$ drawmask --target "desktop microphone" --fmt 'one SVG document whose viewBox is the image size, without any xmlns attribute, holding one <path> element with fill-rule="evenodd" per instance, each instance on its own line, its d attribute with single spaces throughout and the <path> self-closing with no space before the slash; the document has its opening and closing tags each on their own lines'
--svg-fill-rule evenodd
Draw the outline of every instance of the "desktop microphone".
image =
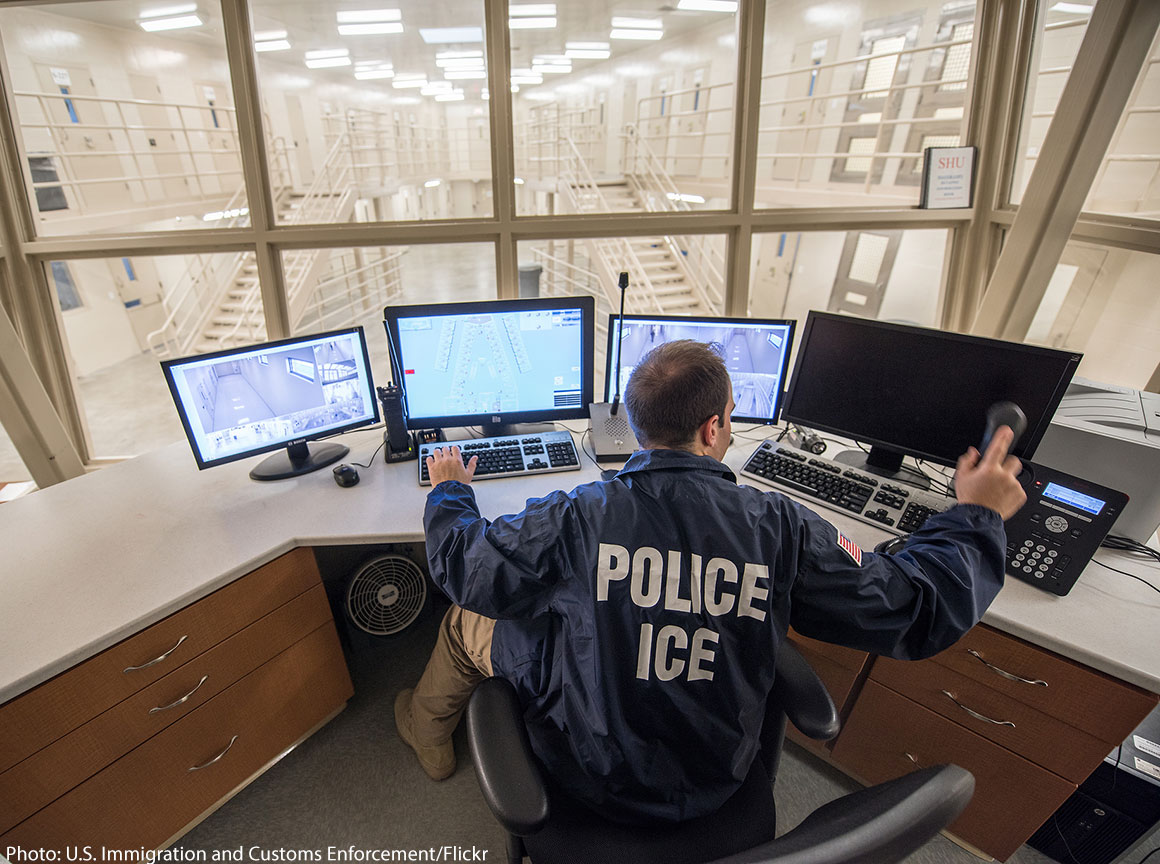
<svg viewBox="0 0 1160 864">
<path fill-rule="evenodd" d="M 597 462 L 622 462 L 640 447 L 626 419 L 619 414 L 621 365 L 621 343 L 623 336 L 623 319 L 626 289 L 628 285 L 628 272 L 620 272 L 618 285 L 621 294 L 619 315 L 616 324 L 616 338 L 610 341 L 617 353 L 615 395 L 612 403 L 590 403 L 590 427 Z"/>
</svg>

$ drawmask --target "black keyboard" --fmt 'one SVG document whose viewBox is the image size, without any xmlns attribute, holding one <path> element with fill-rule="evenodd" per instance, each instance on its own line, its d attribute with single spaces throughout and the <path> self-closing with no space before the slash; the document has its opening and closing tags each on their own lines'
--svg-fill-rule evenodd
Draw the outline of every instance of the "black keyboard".
<svg viewBox="0 0 1160 864">
<path fill-rule="evenodd" d="M 956 503 L 953 499 L 933 493 L 886 482 L 838 462 L 807 454 L 800 450 L 768 441 L 760 444 L 741 470 L 741 474 L 793 492 L 808 500 L 900 534 L 917 530 L 929 516 L 947 509 Z"/>
<path fill-rule="evenodd" d="M 570 433 L 564 429 L 528 435 L 506 436 L 421 444 L 419 450 L 419 482 L 420 486 L 431 485 L 425 458 L 438 448 L 459 447 L 465 465 L 473 455 L 479 458 L 473 479 L 485 479 L 573 470 L 580 470 L 579 456 Z"/>
</svg>

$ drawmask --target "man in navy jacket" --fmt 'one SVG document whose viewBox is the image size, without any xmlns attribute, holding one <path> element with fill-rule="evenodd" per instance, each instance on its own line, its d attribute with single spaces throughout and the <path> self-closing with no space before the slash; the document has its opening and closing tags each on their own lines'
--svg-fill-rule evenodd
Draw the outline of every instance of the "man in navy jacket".
<svg viewBox="0 0 1160 864">
<path fill-rule="evenodd" d="M 620 821 L 688 819 L 714 811 L 741 785 L 755 757 L 767 694 L 772 686 L 776 653 L 790 625 L 806 636 L 899 659 L 926 658 L 951 645 L 978 621 L 1003 584 L 1005 537 L 1002 521 L 1023 506 L 1018 459 L 1005 456 L 1013 434 L 1004 426 L 982 457 L 973 448 L 957 463 L 957 505 L 929 520 L 894 557 L 863 552 L 818 515 L 780 494 L 741 486 L 722 460 L 730 442 L 731 384 L 722 359 L 701 343 L 682 341 L 659 346 L 633 371 L 625 396 L 629 420 L 644 449 L 634 454 L 615 478 L 529 501 L 523 513 L 488 521 L 480 516 L 470 484 L 476 460 L 464 465 L 456 447 L 440 451 L 427 462 L 433 485 L 424 516 L 431 577 L 455 603 L 445 618 L 431 659 L 416 689 L 401 692 L 394 708 L 399 731 L 434 780 L 451 775 L 456 764 L 450 735 L 474 686 L 489 675 L 510 679 L 519 693 L 533 750 L 551 775 L 577 798 Z"/>
</svg>

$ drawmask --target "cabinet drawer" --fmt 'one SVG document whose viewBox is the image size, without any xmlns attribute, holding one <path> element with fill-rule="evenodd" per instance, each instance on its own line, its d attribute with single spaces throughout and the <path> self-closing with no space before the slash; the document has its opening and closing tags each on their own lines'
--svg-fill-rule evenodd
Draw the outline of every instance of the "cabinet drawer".
<svg viewBox="0 0 1160 864">
<path fill-rule="evenodd" d="M 58 849 L 68 845 L 88 845 L 122 849 L 156 848 L 167 843 L 342 705 L 353 692 L 333 623 L 327 623 L 211 700 L 2 836 L 0 846 Z"/>
<path fill-rule="evenodd" d="M 835 664 L 855 673 L 860 673 L 869 657 L 866 652 L 832 644 L 813 639 L 802 635 L 791 628 L 788 634 L 797 647 L 810 650 L 816 655 L 825 657 Z"/>
<path fill-rule="evenodd" d="M 834 761 L 869 783 L 879 783 L 934 764 L 953 763 L 970 770 L 977 780 L 973 801 L 948 830 L 1000 860 L 1006 860 L 1067 798 L 1077 786 L 870 680 L 866 683 L 833 750 Z"/>
<path fill-rule="evenodd" d="M 320 582 L 312 551 L 302 547 L 279 558 L 18 697 L 0 707 L 0 772 L 6 769 L 153 682 Z M 148 662 L 167 654 L 164 661 Z"/>
<path fill-rule="evenodd" d="M 0 775 L 0 833 L 6 831 L 96 773 L 145 740 L 164 729 L 209 700 L 235 682 L 332 619 L 324 587 L 319 584 L 248 627 L 36 753 Z M 151 709 L 170 705 L 174 707 L 159 711 Z M 175 704 L 186 694 L 190 694 L 186 701 Z"/>
<path fill-rule="evenodd" d="M 909 698 L 961 725 L 1076 783 L 1082 783 L 1108 753 L 1109 745 L 1094 736 L 1035 709 L 948 667 L 930 661 L 908 662 L 877 658 L 870 677 Z"/>
<path fill-rule="evenodd" d="M 1100 739 L 1111 749 L 1120 743 L 1157 704 L 1158 696 L 980 624 L 973 628 L 956 644 L 931 659 Z"/>
</svg>

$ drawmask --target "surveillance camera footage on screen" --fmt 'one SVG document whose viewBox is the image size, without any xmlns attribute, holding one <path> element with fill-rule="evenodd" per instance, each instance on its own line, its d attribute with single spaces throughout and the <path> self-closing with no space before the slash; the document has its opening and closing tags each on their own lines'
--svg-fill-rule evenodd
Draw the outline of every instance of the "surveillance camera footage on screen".
<svg viewBox="0 0 1160 864">
<path fill-rule="evenodd" d="M 317 437 L 324 432 L 374 417 L 374 407 L 364 382 L 368 375 L 359 341 L 356 334 L 343 334 L 279 347 L 262 345 L 249 352 L 223 357 L 195 358 L 171 369 L 175 388 L 186 411 L 191 434 L 205 463 L 304 437 Z"/>
<path fill-rule="evenodd" d="M 580 308 L 398 318 L 402 373 L 411 418 L 416 418 L 576 408 L 582 406 L 581 312 Z"/>
</svg>

